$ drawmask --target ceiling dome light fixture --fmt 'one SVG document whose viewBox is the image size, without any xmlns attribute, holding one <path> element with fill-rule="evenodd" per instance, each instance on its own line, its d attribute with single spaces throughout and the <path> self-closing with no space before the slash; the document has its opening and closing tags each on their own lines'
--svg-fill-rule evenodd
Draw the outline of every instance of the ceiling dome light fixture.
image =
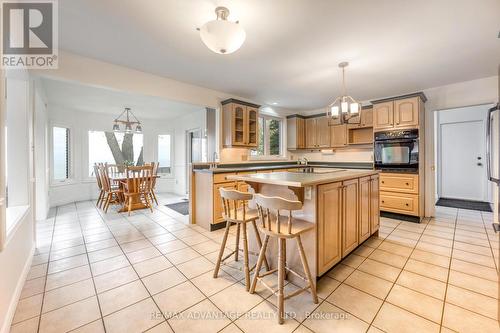
<svg viewBox="0 0 500 333">
<path fill-rule="evenodd" d="M 328 106 L 326 115 L 334 119 L 340 119 L 342 124 L 343 123 L 350 118 L 358 116 L 361 109 L 361 103 L 357 102 L 354 98 L 346 94 L 345 75 L 345 68 L 350 64 L 347 62 L 342 62 L 338 65 L 342 70 L 342 95 L 338 97 Z"/>
<path fill-rule="evenodd" d="M 223 54 L 229 54 L 234 52 L 240 48 L 246 39 L 246 34 L 243 28 L 240 26 L 238 21 L 234 22 L 228 21 L 229 11 L 226 7 L 217 7 L 215 11 L 217 18 L 204 24 L 201 28 L 197 28 L 200 32 L 200 36 L 204 44 L 211 50 L 216 53 Z"/>
</svg>

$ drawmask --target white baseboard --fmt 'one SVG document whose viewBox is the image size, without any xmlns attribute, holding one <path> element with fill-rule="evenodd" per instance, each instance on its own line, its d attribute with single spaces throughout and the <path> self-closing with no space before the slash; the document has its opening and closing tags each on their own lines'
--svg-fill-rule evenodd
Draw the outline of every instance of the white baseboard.
<svg viewBox="0 0 500 333">
<path fill-rule="evenodd" d="M 0 330 L 0 333 L 9 333 L 11 324 L 14 318 L 15 313 L 20 296 L 26 280 L 28 274 L 30 270 L 35 250 L 35 244 L 34 244 L 27 259 L 21 275 L 16 286 L 14 294 L 10 301 L 7 313 L 6 314 L 4 323 Z"/>
</svg>

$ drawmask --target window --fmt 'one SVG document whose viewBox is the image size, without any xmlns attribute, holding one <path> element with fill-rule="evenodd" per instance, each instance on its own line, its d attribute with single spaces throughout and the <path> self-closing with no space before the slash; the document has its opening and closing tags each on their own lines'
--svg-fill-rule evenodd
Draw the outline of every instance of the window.
<svg viewBox="0 0 500 333">
<path fill-rule="evenodd" d="M 158 174 L 171 174 L 171 150 L 172 144 L 171 135 L 158 135 L 158 159 L 159 165 Z"/>
<path fill-rule="evenodd" d="M 67 128 L 57 127 L 53 127 L 53 179 L 56 181 L 64 181 L 70 178 L 70 130 Z"/>
<path fill-rule="evenodd" d="M 251 156 L 277 157 L 282 155 L 282 123 L 283 123 L 282 119 L 264 115 L 260 115 L 258 123 L 258 135 L 259 139 L 257 149 L 251 150 Z"/>
<path fill-rule="evenodd" d="M 143 134 L 114 132 L 94 131 L 88 131 L 88 173 L 89 177 L 95 176 L 94 173 L 93 167 L 95 163 L 99 163 L 135 165 L 144 165 L 143 154 Z"/>
</svg>

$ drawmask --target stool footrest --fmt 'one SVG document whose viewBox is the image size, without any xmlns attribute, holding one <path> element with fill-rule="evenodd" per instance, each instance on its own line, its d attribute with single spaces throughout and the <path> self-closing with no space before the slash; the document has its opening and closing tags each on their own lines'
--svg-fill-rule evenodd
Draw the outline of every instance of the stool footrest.
<svg viewBox="0 0 500 333">
<path fill-rule="evenodd" d="M 305 287 L 297 290 L 289 294 L 284 296 L 284 300 L 288 299 L 297 295 L 305 291 L 306 291 L 312 287 L 309 285 Z"/>
<path fill-rule="evenodd" d="M 308 282 L 307 278 L 301 275 L 288 267 L 285 267 L 286 271 L 287 271 L 293 274 L 299 278 L 306 282 Z"/>
<path fill-rule="evenodd" d="M 258 277 L 259 279 L 261 278 L 274 273 L 278 271 L 277 267 L 276 269 L 273 269 L 268 271 L 261 274 L 260 273 Z"/>
<path fill-rule="evenodd" d="M 261 277 L 257 277 L 257 278 L 263 286 L 267 289 L 272 293 L 277 296 L 278 295 L 278 291 L 274 289 L 268 285 L 263 281 Z"/>
</svg>

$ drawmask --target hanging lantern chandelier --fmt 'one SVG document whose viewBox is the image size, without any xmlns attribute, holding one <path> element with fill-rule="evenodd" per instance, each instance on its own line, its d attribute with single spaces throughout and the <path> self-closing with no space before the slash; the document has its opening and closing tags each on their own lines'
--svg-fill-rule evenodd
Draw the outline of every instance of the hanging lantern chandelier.
<svg viewBox="0 0 500 333">
<path fill-rule="evenodd" d="M 130 108 L 126 107 L 124 111 L 114 120 L 113 131 L 116 132 L 121 132 L 120 124 L 124 125 L 124 133 L 142 133 L 142 127 L 141 123 L 135 116 L 132 112 Z M 133 128 L 135 125 L 135 131 Z"/>
<path fill-rule="evenodd" d="M 340 123 L 344 123 L 349 119 L 358 116 L 360 112 L 361 108 L 361 103 L 357 102 L 354 98 L 346 94 L 345 75 L 345 68 L 350 64 L 347 62 L 342 62 L 338 65 L 342 70 L 342 95 L 338 97 L 328 106 L 327 111 L 327 116 L 331 118 L 336 120 L 340 119 Z"/>
</svg>

